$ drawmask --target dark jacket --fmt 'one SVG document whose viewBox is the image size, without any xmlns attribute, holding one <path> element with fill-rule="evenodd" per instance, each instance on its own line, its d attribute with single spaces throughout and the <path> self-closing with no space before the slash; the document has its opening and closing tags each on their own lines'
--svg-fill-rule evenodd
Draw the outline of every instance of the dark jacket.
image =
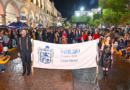
<svg viewBox="0 0 130 90">
<path fill-rule="evenodd" d="M 93 36 L 94 34 L 93 30 L 92 32 L 89 31 L 88 35 L 92 34 L 90 35 Z"/>
<path fill-rule="evenodd" d="M 26 36 L 25 38 L 22 37 L 18 38 L 17 43 L 17 51 L 20 53 L 30 53 L 31 55 L 32 47 L 31 38 Z M 28 37 L 28 50 L 27 47 L 27 42 L 26 44 L 27 39 Z M 20 44 L 20 40 L 21 38 L 21 44 L 22 48 L 21 50 Z"/>
</svg>

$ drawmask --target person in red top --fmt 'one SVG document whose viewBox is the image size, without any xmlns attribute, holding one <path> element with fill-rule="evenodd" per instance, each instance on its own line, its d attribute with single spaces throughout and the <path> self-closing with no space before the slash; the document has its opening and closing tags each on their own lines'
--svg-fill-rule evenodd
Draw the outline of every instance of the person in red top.
<svg viewBox="0 0 130 90">
<path fill-rule="evenodd" d="M 128 59 L 129 59 L 130 49 L 130 45 L 128 45 L 125 49 L 121 49 L 123 54 L 125 51 L 126 55 L 125 58 Z"/>
<path fill-rule="evenodd" d="M 99 36 L 98 31 L 96 31 L 96 32 L 93 36 L 94 41 L 95 39 L 99 39 L 100 38 L 100 34 Z"/>
<path fill-rule="evenodd" d="M 2 52 L 2 47 L 0 42 L 0 52 Z"/>
<path fill-rule="evenodd" d="M 88 35 L 88 31 L 85 31 L 85 35 L 84 33 L 83 38 L 84 41 L 88 41 L 89 39 Z"/>
</svg>

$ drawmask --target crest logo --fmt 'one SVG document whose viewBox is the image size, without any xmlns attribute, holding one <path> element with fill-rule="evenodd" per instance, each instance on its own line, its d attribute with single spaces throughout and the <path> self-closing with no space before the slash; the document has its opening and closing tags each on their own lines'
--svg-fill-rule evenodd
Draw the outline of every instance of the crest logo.
<svg viewBox="0 0 130 90">
<path fill-rule="evenodd" d="M 54 51 L 52 48 L 51 50 L 49 46 L 46 46 L 44 49 L 40 48 L 38 48 L 38 61 L 42 63 L 47 64 L 53 63 Z"/>
</svg>

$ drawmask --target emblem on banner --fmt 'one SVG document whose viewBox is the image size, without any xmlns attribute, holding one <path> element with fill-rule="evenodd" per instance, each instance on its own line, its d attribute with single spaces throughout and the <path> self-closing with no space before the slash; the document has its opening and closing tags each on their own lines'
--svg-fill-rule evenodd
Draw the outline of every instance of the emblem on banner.
<svg viewBox="0 0 130 90">
<path fill-rule="evenodd" d="M 43 49 L 42 48 L 38 48 L 38 54 L 39 62 L 46 64 L 54 63 L 53 62 L 54 50 L 52 48 L 51 50 L 49 46 L 47 46 Z"/>
</svg>

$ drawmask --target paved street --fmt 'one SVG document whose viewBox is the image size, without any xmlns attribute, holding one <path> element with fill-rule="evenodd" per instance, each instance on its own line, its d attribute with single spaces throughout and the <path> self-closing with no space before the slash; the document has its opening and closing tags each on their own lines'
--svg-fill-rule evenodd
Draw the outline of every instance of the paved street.
<svg viewBox="0 0 130 90">
<path fill-rule="evenodd" d="M 96 68 L 87 69 L 73 70 L 55 70 L 41 69 L 35 68 L 34 71 L 34 76 L 24 76 L 24 77 L 20 74 L 22 74 L 22 64 L 20 59 L 19 58 L 15 59 L 17 57 L 16 55 L 17 51 L 16 50 L 12 52 L 11 51 L 12 60 L 9 61 L 6 65 L 6 72 L 4 73 L 0 73 L 0 90 L 93 90 L 94 87 L 96 82 Z M 130 71 L 129 73 L 130 63 L 126 60 L 121 60 L 121 57 L 115 55 L 113 69 L 111 69 L 108 77 L 103 77 L 102 71 L 100 67 L 98 76 L 99 84 L 101 90 L 130 90 Z"/>
</svg>

